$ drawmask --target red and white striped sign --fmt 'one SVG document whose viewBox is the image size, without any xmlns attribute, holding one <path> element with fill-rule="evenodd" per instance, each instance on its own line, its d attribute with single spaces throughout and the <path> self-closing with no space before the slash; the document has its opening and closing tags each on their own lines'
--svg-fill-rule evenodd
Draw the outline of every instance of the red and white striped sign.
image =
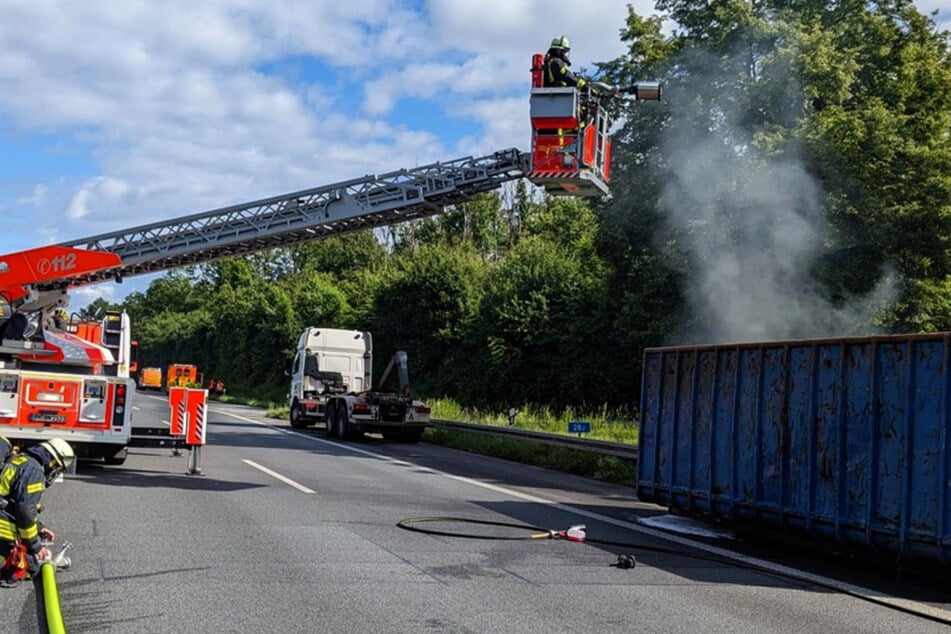
<svg viewBox="0 0 951 634">
<path fill-rule="evenodd" d="M 181 436 L 185 435 L 186 425 L 186 388 L 182 387 L 169 387 L 170 417 L 170 434 L 173 436 Z"/>
<path fill-rule="evenodd" d="M 186 408 L 188 415 L 188 422 L 185 434 L 187 445 L 204 445 L 206 441 L 206 426 L 207 396 L 208 392 L 206 389 L 186 388 Z"/>
</svg>

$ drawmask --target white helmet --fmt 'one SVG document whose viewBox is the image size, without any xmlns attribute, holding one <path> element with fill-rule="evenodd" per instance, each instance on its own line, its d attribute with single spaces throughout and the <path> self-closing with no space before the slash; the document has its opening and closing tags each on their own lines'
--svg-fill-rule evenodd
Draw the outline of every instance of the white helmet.
<svg viewBox="0 0 951 634">
<path fill-rule="evenodd" d="M 75 473 L 76 456 L 71 446 L 66 441 L 61 438 L 56 437 L 40 443 L 40 447 L 44 448 L 50 455 L 53 463 L 47 469 L 47 480 L 50 481 L 56 478 L 61 472 Z"/>
</svg>

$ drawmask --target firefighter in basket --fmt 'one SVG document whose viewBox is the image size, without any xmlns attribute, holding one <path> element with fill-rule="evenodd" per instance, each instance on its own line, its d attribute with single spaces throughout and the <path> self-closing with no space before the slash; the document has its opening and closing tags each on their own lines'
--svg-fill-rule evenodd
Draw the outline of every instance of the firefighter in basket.
<svg viewBox="0 0 951 634">
<path fill-rule="evenodd" d="M 588 81 L 574 73 L 570 68 L 570 39 L 563 35 L 553 38 L 544 60 L 543 81 L 543 87 L 572 87 L 579 90 L 588 89 L 593 89 L 598 93 L 617 97 L 621 89 L 617 86 L 613 86 L 602 82 Z"/>
<path fill-rule="evenodd" d="M 41 537 L 53 542 L 55 534 L 38 520 L 42 493 L 62 474 L 75 472 L 76 457 L 71 446 L 62 438 L 52 438 L 11 457 L 0 472 L 0 542 L 0 557 L 4 558 L 3 566 L 0 570 L 0 581 L 5 585 L 15 584 L 20 580 L 36 574 L 42 561 L 50 559 L 52 553 L 42 544 Z"/>
<path fill-rule="evenodd" d="M 588 80 L 578 75 L 571 70 L 570 51 L 570 40 L 566 35 L 560 35 L 552 40 L 543 62 L 543 81 L 542 86 L 546 88 L 574 88 L 580 92 L 581 98 L 578 107 L 578 129 L 585 127 L 590 119 L 594 117 L 599 98 L 606 97 L 616 97 L 622 92 L 621 87 L 601 82 Z M 557 130 L 542 130 L 542 134 L 562 133 Z"/>
</svg>

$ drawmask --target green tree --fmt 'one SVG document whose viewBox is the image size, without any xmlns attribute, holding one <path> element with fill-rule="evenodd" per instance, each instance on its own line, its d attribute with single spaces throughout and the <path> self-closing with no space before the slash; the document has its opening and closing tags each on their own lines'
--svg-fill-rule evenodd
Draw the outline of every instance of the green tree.
<svg viewBox="0 0 951 634">
<path fill-rule="evenodd" d="M 364 326 L 374 334 L 376 377 L 395 351 L 402 350 L 407 352 L 410 365 L 411 381 L 425 393 L 438 394 L 455 394 L 459 380 L 464 382 L 467 365 L 463 343 L 481 298 L 484 263 L 471 248 L 450 249 L 445 246 L 428 244 L 400 258 L 376 288 L 372 313 Z"/>
<path fill-rule="evenodd" d="M 295 318 L 292 300 L 281 286 L 258 279 L 247 283 L 222 285 L 213 295 L 213 322 L 209 334 L 211 358 L 204 369 L 224 381 L 234 393 L 251 394 L 278 400 L 287 392 L 283 372 L 284 359 L 292 355 L 296 337 L 299 333 L 299 323 Z"/>
<path fill-rule="evenodd" d="M 487 259 L 498 257 L 511 243 L 511 210 L 503 208 L 500 195 L 495 191 L 478 194 L 470 201 L 456 205 L 443 214 L 426 220 L 416 228 L 415 235 L 419 243 L 436 243 L 451 246 L 461 246 L 470 247 Z"/>
<path fill-rule="evenodd" d="M 829 212 L 841 236 L 844 256 L 825 268 L 829 281 L 846 292 L 868 288 L 882 273 L 881 262 L 892 262 L 905 280 L 886 323 L 896 330 L 930 330 L 951 328 L 951 315 L 945 302 L 935 302 L 932 290 L 944 286 L 951 271 L 951 135 L 951 61 L 947 34 L 938 32 L 931 18 L 921 15 L 909 0 L 863 4 L 844 3 L 835 11 L 817 13 L 804 23 L 799 71 L 804 81 L 808 106 L 802 132 L 826 191 Z M 821 26 L 822 33 L 809 30 Z"/>
<path fill-rule="evenodd" d="M 659 310 L 627 339 L 632 342 L 650 331 L 670 341 L 672 331 L 710 333 L 710 318 L 736 305 L 722 286 L 723 278 L 738 271 L 732 295 L 761 297 L 746 314 L 803 300 L 813 314 L 850 315 L 838 323 L 800 317 L 799 335 L 842 334 L 867 322 L 843 309 L 865 294 L 886 292 L 889 261 L 906 279 L 925 277 L 940 283 L 946 276 L 948 199 L 949 86 L 947 38 L 909 2 L 836 3 L 661 0 L 656 7 L 679 25 L 670 37 L 661 36 L 659 18 L 642 18 L 631 10 L 621 38 L 630 46 L 629 54 L 602 67 L 616 81 L 655 77 L 663 80 L 668 101 L 661 109 L 633 103 L 622 109 L 627 123 L 616 138 L 615 200 L 604 228 L 627 239 L 626 245 L 608 236 L 601 243 L 618 267 L 614 297 L 637 297 L 644 311 Z M 908 310 L 932 320 L 940 304 L 921 311 L 914 296 L 928 284 L 900 283 L 901 297 L 890 313 L 896 326 Z M 797 321 L 785 310 L 774 311 L 776 321 Z M 642 290 L 654 287 L 662 294 L 653 301 Z"/>
<path fill-rule="evenodd" d="M 118 311 L 122 310 L 122 304 L 111 303 L 101 297 L 99 297 L 88 304 L 77 312 L 78 318 L 82 320 L 94 321 L 98 321 L 102 320 L 107 312 L 114 311 Z"/>
<path fill-rule="evenodd" d="M 471 331 L 469 343 L 474 368 L 466 385 L 468 400 L 505 405 L 534 402 L 562 405 L 598 398 L 603 366 L 598 354 L 601 349 L 596 340 L 603 335 L 590 329 L 593 321 L 603 313 L 605 300 L 604 269 L 596 259 L 583 258 L 559 245 L 539 237 L 530 237 L 521 241 L 506 258 L 490 271 L 478 318 Z"/>
<path fill-rule="evenodd" d="M 300 273 L 285 280 L 283 286 L 290 301 L 294 316 L 293 323 L 295 332 L 310 326 L 344 327 L 352 322 L 351 311 L 346 294 L 339 286 L 333 275 L 324 273 Z"/>
<path fill-rule="evenodd" d="M 386 260 L 386 249 L 374 231 L 361 231 L 329 237 L 300 244 L 287 249 L 293 265 L 289 273 L 313 273 L 330 274 L 339 279 L 344 279 L 357 272 L 383 266 Z"/>
<path fill-rule="evenodd" d="M 180 269 L 169 271 L 163 276 L 152 281 L 144 294 L 137 292 L 131 293 L 124 303 L 126 309 L 135 320 L 147 319 L 167 312 L 182 313 L 197 309 L 204 304 L 204 287 L 198 287 L 187 271 Z"/>
<path fill-rule="evenodd" d="M 214 314 L 203 308 L 185 312 L 166 311 L 139 322 L 132 322 L 133 337 L 139 341 L 140 353 L 140 367 L 165 367 L 171 363 L 196 364 L 200 369 L 207 368 L 210 361 L 209 349 L 207 344 L 212 327 Z"/>
</svg>

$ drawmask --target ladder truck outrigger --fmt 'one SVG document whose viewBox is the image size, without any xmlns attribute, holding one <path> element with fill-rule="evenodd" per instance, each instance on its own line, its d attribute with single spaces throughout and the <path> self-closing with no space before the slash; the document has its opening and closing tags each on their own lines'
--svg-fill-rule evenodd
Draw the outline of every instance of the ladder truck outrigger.
<svg viewBox="0 0 951 634">
<path fill-rule="evenodd" d="M 371 229 L 435 215 L 513 180 L 525 178 L 553 195 L 600 197 L 609 194 L 611 151 L 609 118 L 596 93 L 568 88 L 542 88 L 537 68 L 541 55 L 534 55 L 531 98 L 532 148 L 528 154 L 512 147 L 479 157 L 469 157 L 364 177 L 72 241 L 0 256 L 0 433 L 24 446 L 56 435 L 70 441 L 80 457 L 102 459 L 111 464 L 122 464 L 129 446 L 167 446 L 159 428 L 132 425 L 132 412 L 135 384 L 128 374 L 132 361 L 129 317 L 123 313 L 108 313 L 99 325 L 56 319 L 57 312 L 68 307 L 70 289 L 267 250 L 349 232 Z M 645 81 L 624 91 L 638 99 L 660 99 L 660 84 Z"/>
</svg>

